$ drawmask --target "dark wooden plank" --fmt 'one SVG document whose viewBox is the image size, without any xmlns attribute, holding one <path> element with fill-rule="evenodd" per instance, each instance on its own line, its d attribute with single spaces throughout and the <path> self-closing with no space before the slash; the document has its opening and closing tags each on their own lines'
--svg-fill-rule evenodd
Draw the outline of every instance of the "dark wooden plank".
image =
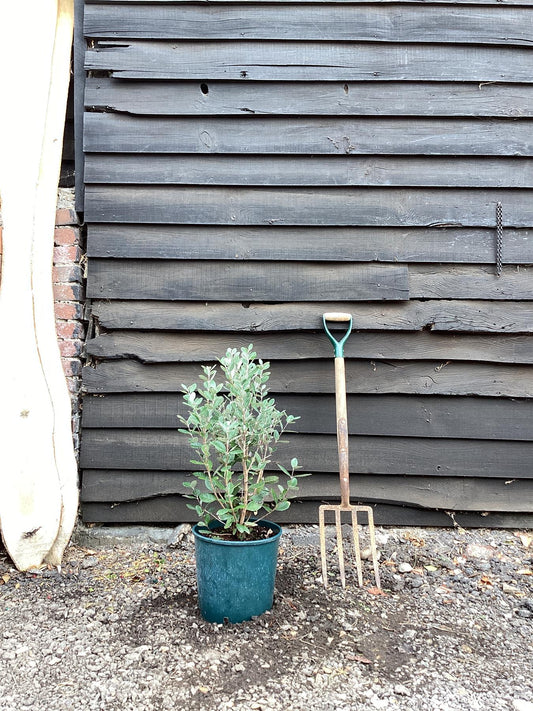
<svg viewBox="0 0 533 711">
<path fill-rule="evenodd" d="M 328 226 L 424 227 L 443 226 L 494 227 L 496 202 L 503 202 L 505 225 L 509 227 L 529 227 L 533 225 L 533 203 L 531 191 L 523 190 L 430 189 L 368 188 L 356 192 L 349 188 L 277 188 L 169 187 L 147 186 L 130 187 L 87 185 L 85 215 L 87 222 L 104 222 L 176 224 L 290 225 Z"/>
<path fill-rule="evenodd" d="M 88 77 L 86 85 L 85 104 L 88 108 L 112 110 L 134 114 L 163 115 L 231 115 L 240 116 L 244 114 L 386 116 L 475 116 L 525 118 L 533 116 L 533 86 L 525 84 L 455 83 L 378 82 L 245 82 L 218 81 L 208 82 L 124 81 L 117 79 Z"/>
<path fill-rule="evenodd" d="M 376 157 L 340 156 L 249 156 L 236 172 L 236 156 L 215 155 L 173 156 L 122 154 L 103 154 L 87 154 L 85 170 L 86 183 L 126 184 L 278 186 L 306 185 L 311 186 L 367 186 L 490 187 L 533 188 L 533 159 L 517 158 Z"/>
<path fill-rule="evenodd" d="M 259 304 L 244 310 L 238 304 L 193 304 L 186 306 L 178 302 L 106 301 L 93 301 L 92 314 L 105 329 L 158 331 L 163 330 L 213 331 L 220 327 L 220 319 L 232 330 L 244 330 L 254 328 L 253 338 L 257 348 L 269 358 L 274 344 L 279 354 L 279 337 L 259 333 L 273 318 L 274 327 L 292 329 L 297 319 L 300 330 L 318 327 L 317 314 L 322 309 L 318 306 L 297 304 L 280 306 Z M 479 333 L 533 333 L 532 309 L 528 302 L 438 300 L 422 301 L 412 300 L 407 302 L 380 304 L 370 303 L 338 304 L 337 309 L 341 308 L 352 313 L 356 330 L 417 331 L 422 330 Z M 216 335 L 212 333 L 187 334 L 187 347 L 195 350 L 199 358 L 206 359 L 221 347 L 216 342 L 238 344 L 251 336 L 231 334 Z M 300 333 L 291 333 L 292 358 L 304 357 L 311 352 L 316 353 L 316 336 Z M 285 316 L 283 324 L 278 317 Z"/>
<path fill-rule="evenodd" d="M 480 477 L 531 478 L 531 457 L 533 453 L 533 443 L 526 442 L 506 441 L 388 437 L 350 436 L 350 467 L 353 474 L 371 474 Z M 194 451 L 189 447 L 187 437 L 176 430 L 118 429 L 85 429 L 82 441 L 80 460 L 83 468 L 176 470 L 191 471 L 190 459 L 194 457 Z M 291 434 L 284 437 L 271 462 L 287 462 L 295 455 L 305 471 L 338 472 L 337 440 L 335 435 L 312 434 Z"/>
<path fill-rule="evenodd" d="M 513 400 L 459 397 L 363 395 L 349 395 L 348 400 L 348 425 L 350 434 L 393 436 L 507 440 L 533 440 L 533 402 L 529 400 Z M 174 393 L 124 393 L 126 394 L 86 395 L 83 404 L 83 425 L 87 428 L 176 428 L 178 424 L 177 415 L 185 416 L 187 412 L 181 395 Z M 298 395 L 285 394 L 276 396 L 277 407 L 300 418 L 291 426 L 291 430 L 302 433 L 336 434 L 335 399 L 333 395 L 320 394 Z"/>
<path fill-rule="evenodd" d="M 347 360 L 347 393 L 376 394 L 472 395 L 492 397 L 533 398 L 533 369 L 529 366 L 497 364 L 432 361 L 361 361 Z M 132 359 L 94 364 L 84 367 L 83 380 L 86 391 L 94 393 L 117 392 L 180 392 L 182 383 L 198 382 L 198 364 L 183 363 L 177 364 L 142 364 Z M 334 393 L 334 382 L 331 362 L 325 361 L 308 361 L 303 368 L 301 361 L 277 362 L 272 363 L 271 392 L 276 393 Z"/>
<path fill-rule="evenodd" d="M 274 227 L 248 227 L 237 230 L 232 226 L 88 224 L 87 249 L 89 257 L 115 257 L 153 259 L 181 259 L 185 256 L 190 259 L 252 260 L 345 261 L 414 262 L 491 263 L 495 261 L 495 228 L 475 229 L 446 227 L 401 229 L 396 228 Z M 533 264 L 533 230 L 505 228 L 503 263 Z"/>
<path fill-rule="evenodd" d="M 447 299 L 454 298 L 464 299 L 473 298 L 514 300 L 533 300 L 533 269 L 529 267 L 505 267 L 499 280 L 495 275 L 494 267 L 480 267 L 468 266 L 432 268 L 428 268 L 422 265 L 412 265 L 409 269 L 409 285 L 411 298 L 443 298 Z"/>
<path fill-rule="evenodd" d="M 145 261 L 139 260 L 91 260 L 87 285 L 88 297 L 150 299 L 206 300 L 267 301 L 329 301 L 342 294 L 349 300 L 409 299 L 407 282 L 408 276 L 406 266 L 376 265 L 362 263 L 335 265 L 318 265 L 310 263 L 244 262 Z"/>
<path fill-rule="evenodd" d="M 467 361 L 533 364 L 533 335 L 479 335 L 431 333 L 425 331 L 421 333 L 373 332 L 358 332 L 345 344 L 345 357 L 350 358 L 366 359 L 429 360 L 443 359 L 445 368 L 448 361 L 457 360 Z M 249 334 L 235 338 L 230 336 L 211 340 L 199 338 L 189 340 L 181 333 L 122 331 L 116 331 L 88 340 L 86 353 L 99 359 L 136 358 L 144 363 L 197 362 L 221 357 L 229 346 L 247 345 L 257 334 Z M 332 357 L 333 350 L 325 334 L 320 333 L 304 342 L 297 339 L 293 347 L 292 334 L 270 339 L 264 343 L 265 349 L 259 349 L 260 341 L 255 342 L 260 357 L 274 360 L 293 359 L 299 356 L 311 359 Z M 317 325 L 321 324 L 321 316 L 319 312 L 316 317 Z M 299 324 L 295 321 L 294 328 L 298 329 Z"/>
<path fill-rule="evenodd" d="M 212 79 L 348 81 L 359 80 L 458 81 L 495 81 L 512 83 L 533 81 L 533 58 L 528 48 L 515 48 L 488 46 L 403 44 L 287 41 L 213 41 L 206 43 L 183 41 L 114 40 L 100 42 L 86 52 L 85 69 L 111 72 L 115 76 L 133 79 Z"/>
<path fill-rule="evenodd" d="M 86 152 L 120 153 L 297 154 L 350 155 L 367 154 L 422 156 L 533 156 L 533 139 L 530 120 L 436 118 L 372 117 L 269 117 L 253 115 L 242 117 L 141 117 L 110 113 L 89 112 L 85 114 L 84 148 Z"/>
<path fill-rule="evenodd" d="M 442 511 L 435 511 L 417 508 L 380 504 L 373 506 L 375 525 L 400 526 L 434 526 L 442 527 L 451 526 L 490 528 L 533 528 L 533 513 L 489 513 L 457 512 L 452 515 Z M 84 503 L 81 510 L 82 519 L 87 523 L 137 523 L 176 524 L 182 522 L 194 522 L 198 519 L 186 506 L 187 500 L 177 496 L 166 496 L 138 502 L 127 502 L 115 504 L 101 503 Z M 303 502 L 295 501 L 287 511 L 275 514 L 270 518 L 284 524 L 297 523 L 317 524 L 319 502 Z"/>
<path fill-rule="evenodd" d="M 397 504 L 435 509 L 485 511 L 530 512 L 533 499 L 533 479 L 516 480 L 494 479 L 482 479 L 455 477 L 403 477 L 383 475 L 379 476 L 358 475 L 352 482 L 352 496 L 376 503 Z M 190 481 L 190 477 L 182 472 L 99 470 L 90 469 L 83 472 L 81 496 L 83 502 L 114 502 L 137 501 L 159 496 L 182 495 L 188 493 L 182 482 Z M 336 475 L 316 473 L 311 477 L 301 480 L 298 492 L 289 498 L 300 500 L 334 500 L 338 498 Z"/>
<path fill-rule="evenodd" d="M 295 5 L 289 3 L 273 5 L 155 5 L 150 4 L 128 5 L 87 6 L 84 24 L 85 36 L 103 38 L 180 39 L 220 39 L 331 40 L 375 42 L 442 43 L 516 45 L 530 46 L 533 41 L 533 26 L 528 8 L 474 7 L 411 6 L 361 5 Z"/>
</svg>

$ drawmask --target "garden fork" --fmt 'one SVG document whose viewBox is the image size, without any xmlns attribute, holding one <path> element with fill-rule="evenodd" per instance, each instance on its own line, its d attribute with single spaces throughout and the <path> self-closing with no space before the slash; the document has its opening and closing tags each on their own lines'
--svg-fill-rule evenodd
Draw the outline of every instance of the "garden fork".
<svg viewBox="0 0 533 711">
<path fill-rule="evenodd" d="M 337 434 L 341 496 L 341 503 L 337 505 L 320 505 L 319 510 L 319 524 L 323 587 L 327 588 L 327 571 L 325 525 L 325 511 L 331 511 L 335 512 L 335 521 L 340 574 L 342 587 L 346 586 L 344 554 L 341 525 L 341 513 L 350 511 L 358 581 L 359 587 L 363 586 L 363 578 L 358 526 L 358 513 L 363 512 L 367 514 L 371 554 L 375 576 L 376 586 L 380 589 L 380 580 L 373 517 L 373 511 L 370 506 L 352 505 L 350 500 L 348 434 L 346 392 L 346 380 L 343 348 L 346 341 L 352 330 L 352 318 L 350 314 L 332 312 L 323 314 L 323 322 L 326 333 L 334 348 L 335 356 L 335 383 Z M 327 327 L 327 321 L 336 322 L 347 322 L 347 331 L 340 340 L 336 340 Z"/>
</svg>

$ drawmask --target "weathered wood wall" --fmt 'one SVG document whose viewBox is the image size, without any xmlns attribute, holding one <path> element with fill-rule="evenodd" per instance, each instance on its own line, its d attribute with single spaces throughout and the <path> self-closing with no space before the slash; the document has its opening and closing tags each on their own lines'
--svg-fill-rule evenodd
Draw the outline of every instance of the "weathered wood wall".
<svg viewBox="0 0 533 711">
<path fill-rule="evenodd" d="M 85 0 L 84 27 L 86 83 L 84 125 L 85 217 L 88 227 L 88 285 L 93 331 L 87 350 L 82 461 L 84 519 L 103 522 L 174 522 L 191 519 L 182 494 L 191 456 L 177 428 L 181 383 L 196 380 L 202 363 L 214 361 L 229 346 L 254 344 L 260 356 L 272 362 L 272 389 L 288 411 L 302 416 L 281 455 L 296 455 L 312 477 L 302 481 L 301 498 L 281 519 L 315 522 L 318 502 L 338 498 L 332 349 L 321 330 L 320 317 L 326 309 L 352 312 L 356 331 L 346 347 L 354 499 L 375 504 L 377 522 L 511 526 L 533 523 L 533 238 L 533 3 L 495 0 L 419 2 L 223 1 Z M 501 276 L 496 276 L 496 203 L 502 203 L 504 226 Z"/>
</svg>

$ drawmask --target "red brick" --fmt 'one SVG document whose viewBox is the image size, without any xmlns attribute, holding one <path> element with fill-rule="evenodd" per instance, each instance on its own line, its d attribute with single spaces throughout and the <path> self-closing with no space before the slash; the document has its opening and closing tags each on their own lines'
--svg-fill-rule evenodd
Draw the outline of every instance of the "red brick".
<svg viewBox="0 0 533 711">
<path fill-rule="evenodd" d="M 54 241 L 56 245 L 74 245 L 79 244 L 80 240 L 80 232 L 78 228 L 68 227 L 56 227 L 54 235 Z"/>
<path fill-rule="evenodd" d="M 55 311 L 56 319 L 69 320 L 82 320 L 83 308 L 81 303 L 77 302 L 55 302 Z"/>
<path fill-rule="evenodd" d="M 82 277 L 81 269 L 78 265 L 72 264 L 64 264 L 64 265 L 53 266 L 52 277 L 54 283 L 68 283 L 77 282 L 81 283 Z"/>
<path fill-rule="evenodd" d="M 83 343 L 79 338 L 75 340 L 59 340 L 59 349 L 62 357 L 68 357 L 68 358 L 80 356 L 82 351 Z"/>
<path fill-rule="evenodd" d="M 67 340 L 77 339 L 83 337 L 83 325 L 76 321 L 64 321 L 60 320 L 56 322 L 56 327 L 57 337 Z"/>
<path fill-rule="evenodd" d="M 54 248 L 53 260 L 54 264 L 69 264 L 78 262 L 81 255 L 81 249 L 76 245 L 61 245 Z"/>
<path fill-rule="evenodd" d="M 83 298 L 83 290 L 80 284 L 73 283 L 71 284 L 54 284 L 54 299 L 57 301 L 81 301 Z"/>
<path fill-rule="evenodd" d="M 56 211 L 56 225 L 60 226 L 65 225 L 78 225 L 78 219 L 76 213 L 73 209 L 65 208 L 61 208 Z"/>
</svg>

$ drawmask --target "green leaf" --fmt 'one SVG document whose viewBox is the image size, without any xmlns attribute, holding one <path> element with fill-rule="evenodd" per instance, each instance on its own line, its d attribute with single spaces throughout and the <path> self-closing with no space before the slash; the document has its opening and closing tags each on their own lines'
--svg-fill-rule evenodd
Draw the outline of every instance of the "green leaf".
<svg viewBox="0 0 533 711">
<path fill-rule="evenodd" d="M 280 502 L 279 503 L 276 507 L 277 512 L 278 511 L 283 511 L 287 510 L 290 506 L 290 501 L 286 500 Z"/>
</svg>

